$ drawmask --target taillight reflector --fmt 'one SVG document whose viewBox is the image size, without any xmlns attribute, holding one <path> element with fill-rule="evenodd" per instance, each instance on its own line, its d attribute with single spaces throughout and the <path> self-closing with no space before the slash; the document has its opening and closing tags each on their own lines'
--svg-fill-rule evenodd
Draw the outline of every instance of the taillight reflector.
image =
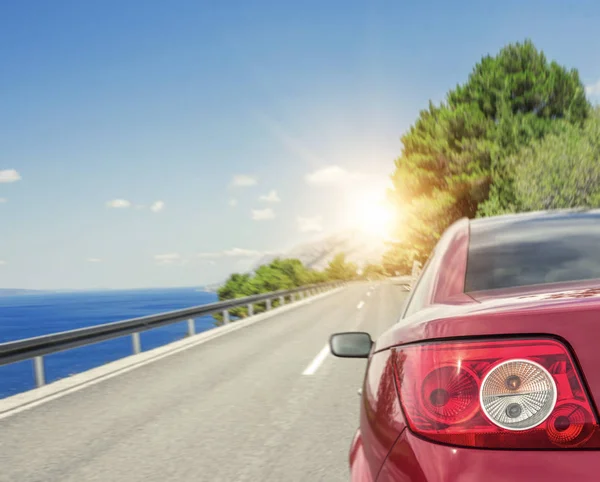
<svg viewBox="0 0 600 482">
<path fill-rule="evenodd" d="M 564 345 L 553 339 L 511 340 L 432 343 L 399 347 L 394 352 L 396 372 L 401 404 L 410 428 L 414 433 L 438 442 L 467 447 L 540 449 L 559 448 L 600 448 L 600 429 L 570 354 Z"/>
</svg>

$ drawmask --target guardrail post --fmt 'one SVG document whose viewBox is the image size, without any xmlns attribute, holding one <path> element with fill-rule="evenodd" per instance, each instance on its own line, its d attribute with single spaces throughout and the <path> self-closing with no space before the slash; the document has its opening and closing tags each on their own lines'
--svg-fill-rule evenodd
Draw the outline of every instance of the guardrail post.
<svg viewBox="0 0 600 482">
<path fill-rule="evenodd" d="M 141 348 L 140 333 L 133 333 L 132 336 L 132 342 L 133 352 L 134 354 L 138 354 L 141 352 Z"/>
<path fill-rule="evenodd" d="M 248 317 L 253 316 L 254 312 L 254 308 L 252 303 L 250 303 L 247 305 Z"/>
<path fill-rule="evenodd" d="M 35 383 L 38 388 L 46 384 L 45 378 L 45 374 L 43 356 L 37 356 L 33 358 L 34 367 Z"/>
<path fill-rule="evenodd" d="M 227 310 L 223 310 L 223 324 L 229 324 L 230 322 L 229 311 Z"/>
<path fill-rule="evenodd" d="M 187 332 L 188 336 L 193 336 L 195 333 L 195 320 L 193 319 L 188 319 L 187 322 Z"/>
<path fill-rule="evenodd" d="M 272 300 L 268 299 L 266 301 L 266 311 L 271 310 L 271 301 Z"/>
<path fill-rule="evenodd" d="M 280 296 L 279 299 L 280 306 L 283 306 L 285 303 L 285 296 Z"/>
</svg>

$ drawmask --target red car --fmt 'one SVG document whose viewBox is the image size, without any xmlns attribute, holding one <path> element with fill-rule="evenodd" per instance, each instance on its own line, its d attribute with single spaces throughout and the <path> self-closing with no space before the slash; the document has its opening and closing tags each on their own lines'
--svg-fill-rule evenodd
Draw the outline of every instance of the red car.
<svg viewBox="0 0 600 482">
<path fill-rule="evenodd" d="M 367 333 L 354 332 L 331 335 L 330 348 L 335 356 L 368 358 L 361 402 L 360 425 L 350 448 L 351 481 L 473 482 L 522 481 L 600 481 L 600 433 L 597 405 L 600 401 L 600 211 L 556 211 L 457 221 L 443 234 L 420 275 L 397 324 L 373 342 Z"/>
</svg>

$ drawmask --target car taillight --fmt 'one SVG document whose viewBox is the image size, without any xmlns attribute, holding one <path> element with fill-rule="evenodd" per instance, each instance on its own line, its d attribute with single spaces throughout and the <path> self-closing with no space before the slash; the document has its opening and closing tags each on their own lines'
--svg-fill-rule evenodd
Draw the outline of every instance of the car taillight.
<svg viewBox="0 0 600 482">
<path fill-rule="evenodd" d="M 438 442 L 460 446 L 503 449 L 600 448 L 600 428 L 571 356 L 564 345 L 554 339 L 517 339 L 462 342 L 443 342 L 397 347 L 394 352 L 396 373 L 401 404 L 410 428 L 416 434 Z"/>
</svg>

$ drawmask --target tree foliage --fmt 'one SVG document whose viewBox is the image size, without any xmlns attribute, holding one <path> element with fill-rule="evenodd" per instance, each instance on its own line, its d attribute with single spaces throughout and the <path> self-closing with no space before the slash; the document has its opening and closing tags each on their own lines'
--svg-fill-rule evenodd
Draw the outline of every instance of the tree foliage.
<svg viewBox="0 0 600 482">
<path fill-rule="evenodd" d="M 566 123 L 562 124 L 560 131 L 548 136 L 524 149 L 510 159 L 515 181 L 515 195 L 519 205 L 525 210 L 541 210 L 580 207 L 600 207 L 600 112 L 597 108 L 582 128 Z"/>
<path fill-rule="evenodd" d="M 276 259 L 269 264 L 259 266 L 253 274 L 232 274 L 223 286 L 218 289 L 217 293 L 220 301 L 239 298 L 281 290 L 287 290 L 307 285 L 326 282 L 327 274 L 306 268 L 299 259 Z M 238 307 L 229 311 L 233 319 L 244 318 L 248 316 L 248 307 Z M 259 313 L 265 310 L 264 303 L 254 305 L 254 312 Z M 222 314 L 214 314 L 217 324 L 222 324 Z M 279 301 L 275 300 L 275 307 Z"/>
<path fill-rule="evenodd" d="M 357 276 L 357 268 L 356 264 L 346 261 L 346 257 L 345 253 L 338 253 L 329 263 L 325 271 L 327 278 L 332 281 L 340 280 L 345 281 L 355 279 Z"/>
<path fill-rule="evenodd" d="M 386 277 L 386 271 L 382 264 L 366 263 L 362 269 L 362 272 L 360 277 L 364 280 L 373 281 L 382 279 Z"/>
<path fill-rule="evenodd" d="M 430 104 L 402 138 L 403 152 L 396 161 L 392 179 L 394 187 L 389 194 L 401 215 L 398 221 L 397 234 L 400 241 L 392 250 L 403 254 L 387 254 L 387 264 L 403 267 L 414 259 L 421 261 L 425 259 L 447 226 L 459 218 L 491 215 L 522 210 L 522 196 L 517 194 L 517 180 L 512 160 L 522 148 L 569 127 L 575 129 L 582 126 L 590 110 L 578 72 L 549 61 L 530 41 L 505 46 L 496 56 L 486 56 L 476 65 L 465 83 L 448 92 L 446 100 L 439 105 Z"/>
<path fill-rule="evenodd" d="M 389 243 L 388 248 L 384 253 L 382 257 L 382 266 L 387 276 L 405 275 L 410 274 L 412 265 L 412 260 L 416 258 L 418 254 L 410 244 L 405 241 L 401 242 Z"/>
</svg>

